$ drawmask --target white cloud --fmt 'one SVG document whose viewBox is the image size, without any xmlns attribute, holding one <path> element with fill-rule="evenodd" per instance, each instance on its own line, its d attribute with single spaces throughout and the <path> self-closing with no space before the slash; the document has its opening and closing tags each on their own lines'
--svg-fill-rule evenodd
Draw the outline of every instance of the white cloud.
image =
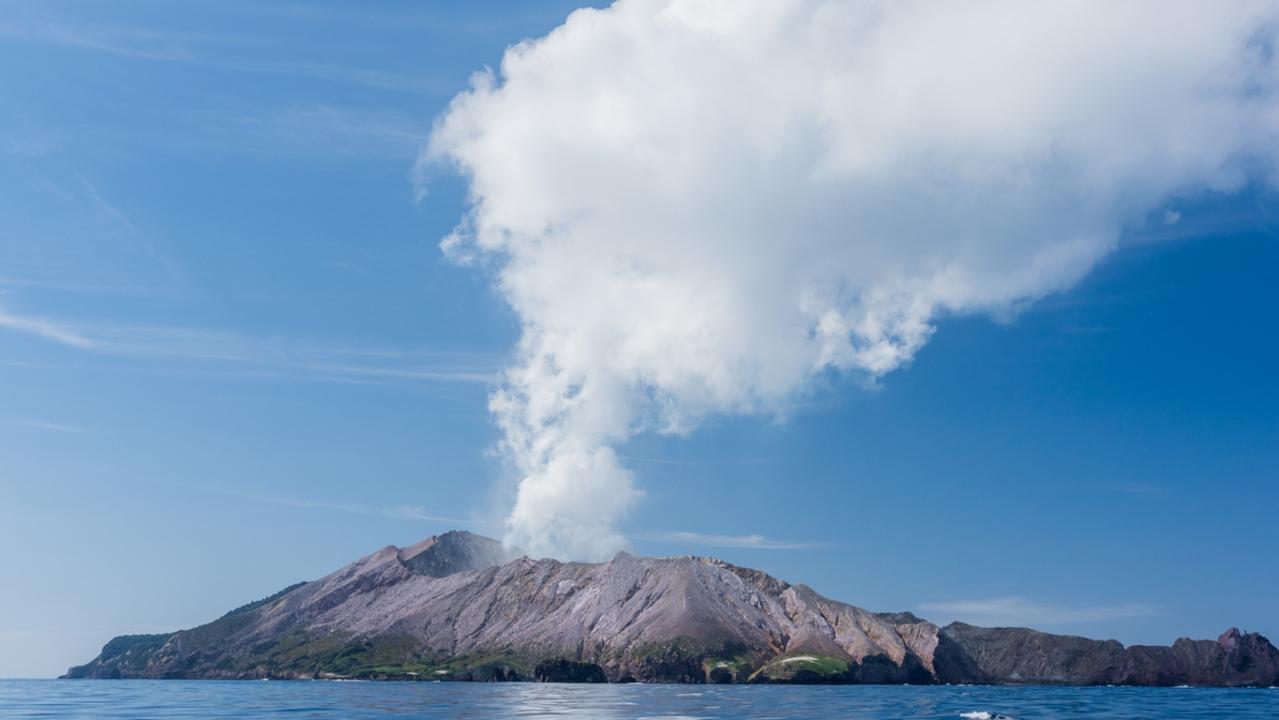
<svg viewBox="0 0 1279 720">
<path fill-rule="evenodd" d="M 1157 223 L 1169 203 L 1194 193 L 1235 190 L 1272 170 L 1277 126 L 1275 41 L 1279 7 L 1271 3 L 779 2 L 623 0 L 605 11 L 580 10 L 547 37 L 510 47 L 497 73 L 481 73 L 439 120 L 424 160 L 453 163 L 470 181 L 472 210 L 443 246 L 453 257 L 495 268 L 495 286 L 522 319 L 518 359 L 490 404 L 522 479 L 508 523 L 507 540 L 541 554 L 602 558 L 624 543 L 615 525 L 642 493 L 613 449 L 640 431 L 686 433 L 711 414 L 772 412 L 811 389 L 813 378 L 835 370 L 875 378 L 911 362 L 943 315 L 969 313 L 1008 315 L 1037 298 L 1070 287 L 1113 249 L 1125 228 Z"/>
<path fill-rule="evenodd" d="M 942 624 L 957 620 L 980 626 L 1009 627 L 1063 625 L 1116 621 L 1159 614 L 1163 611 L 1156 606 L 1138 603 L 1077 607 L 1071 607 L 1033 601 L 1020 596 L 1009 596 L 989 599 L 926 603 L 919 605 L 917 609 L 930 620 Z"/>
</svg>

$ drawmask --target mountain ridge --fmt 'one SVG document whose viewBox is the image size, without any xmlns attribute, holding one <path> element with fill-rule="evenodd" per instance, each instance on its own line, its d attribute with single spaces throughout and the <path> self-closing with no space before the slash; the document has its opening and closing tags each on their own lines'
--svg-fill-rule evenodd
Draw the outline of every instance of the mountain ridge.
<svg viewBox="0 0 1279 720">
<path fill-rule="evenodd" d="M 981 628 L 956 622 L 942 628 L 909 612 L 876 613 L 822 596 L 810 588 L 714 558 L 691 556 L 652 558 L 620 553 L 605 563 L 576 563 L 516 556 L 495 540 L 455 530 L 404 548 L 387 546 L 314 581 L 297 584 L 199 627 L 168 634 L 118 637 L 108 642 L 96 659 L 68 670 L 67 678 L 341 678 L 603 682 L 908 683 L 983 683 L 1275 685 L 1279 680 L 1279 652 L 1262 636 L 1230 629 L 1215 641 L 1181 639 L 1171 647 L 1144 646 L 1050 634 L 1023 628 Z"/>
</svg>

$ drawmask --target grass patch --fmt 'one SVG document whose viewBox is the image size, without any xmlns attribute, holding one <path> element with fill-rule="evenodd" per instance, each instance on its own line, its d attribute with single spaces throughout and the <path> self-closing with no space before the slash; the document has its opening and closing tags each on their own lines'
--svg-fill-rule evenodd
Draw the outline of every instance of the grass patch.
<svg viewBox="0 0 1279 720">
<path fill-rule="evenodd" d="M 849 661 L 842 658 L 808 654 L 802 654 L 777 659 L 765 665 L 750 676 L 751 682 L 798 682 L 802 683 L 838 681 L 848 676 L 850 669 Z"/>
</svg>

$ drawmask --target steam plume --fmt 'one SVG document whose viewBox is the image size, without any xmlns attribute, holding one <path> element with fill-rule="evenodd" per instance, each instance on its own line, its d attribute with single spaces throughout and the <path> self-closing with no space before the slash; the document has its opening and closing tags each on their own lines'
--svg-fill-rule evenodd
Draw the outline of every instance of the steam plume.
<svg viewBox="0 0 1279 720">
<path fill-rule="evenodd" d="M 814 375 L 834 370 L 878 377 L 910 362 L 942 314 L 1006 312 L 1075 283 L 1114 247 L 1124 229 L 1140 225 L 1186 194 L 1235 189 L 1272 171 L 1276 136 L 1276 4 L 1240 2 L 919 2 L 623 0 L 605 11 L 580 10 L 546 37 L 509 48 L 498 72 L 480 73 L 439 120 L 425 155 L 455 165 L 471 183 L 471 212 L 442 246 L 459 261 L 480 260 L 494 268 L 494 285 L 523 322 L 517 360 L 490 401 L 509 456 L 524 476 L 507 523 L 507 539 L 536 553 L 587 558 L 606 556 L 625 542 L 616 525 L 641 492 L 613 449 L 638 432 L 687 433 L 712 414 L 769 412 L 810 387 Z"/>
</svg>

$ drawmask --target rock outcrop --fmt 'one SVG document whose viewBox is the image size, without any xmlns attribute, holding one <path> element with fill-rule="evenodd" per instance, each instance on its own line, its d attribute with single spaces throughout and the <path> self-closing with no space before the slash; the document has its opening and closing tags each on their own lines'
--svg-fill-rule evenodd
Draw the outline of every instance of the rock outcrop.
<svg viewBox="0 0 1279 720">
<path fill-rule="evenodd" d="M 1124 647 L 1117 642 L 1049 635 L 1025 629 L 983 629 L 956 623 L 942 629 L 909 613 L 875 613 L 822 597 L 805 585 L 792 585 L 757 571 L 702 557 L 644 558 L 622 553 L 607 563 L 590 564 L 508 557 L 499 542 L 454 531 L 406 548 L 387 547 L 316 581 L 300 584 L 238 609 L 209 624 L 167 635 L 125 636 L 112 640 L 92 662 L 69 670 L 68 678 L 347 678 L 576 682 L 853 683 L 1065 683 L 1271 685 L 1279 678 L 1279 655 L 1264 637 L 1231 631 L 1217 641 L 1180 641 L 1170 648 Z"/>
<path fill-rule="evenodd" d="M 509 551 L 499 541 L 464 531 L 453 531 L 437 536 L 433 536 L 415 545 L 397 551 L 398 558 L 409 568 L 419 574 L 431 577 L 443 577 L 460 572 L 483 569 L 504 564 L 519 557 L 522 553 Z"/>
</svg>

